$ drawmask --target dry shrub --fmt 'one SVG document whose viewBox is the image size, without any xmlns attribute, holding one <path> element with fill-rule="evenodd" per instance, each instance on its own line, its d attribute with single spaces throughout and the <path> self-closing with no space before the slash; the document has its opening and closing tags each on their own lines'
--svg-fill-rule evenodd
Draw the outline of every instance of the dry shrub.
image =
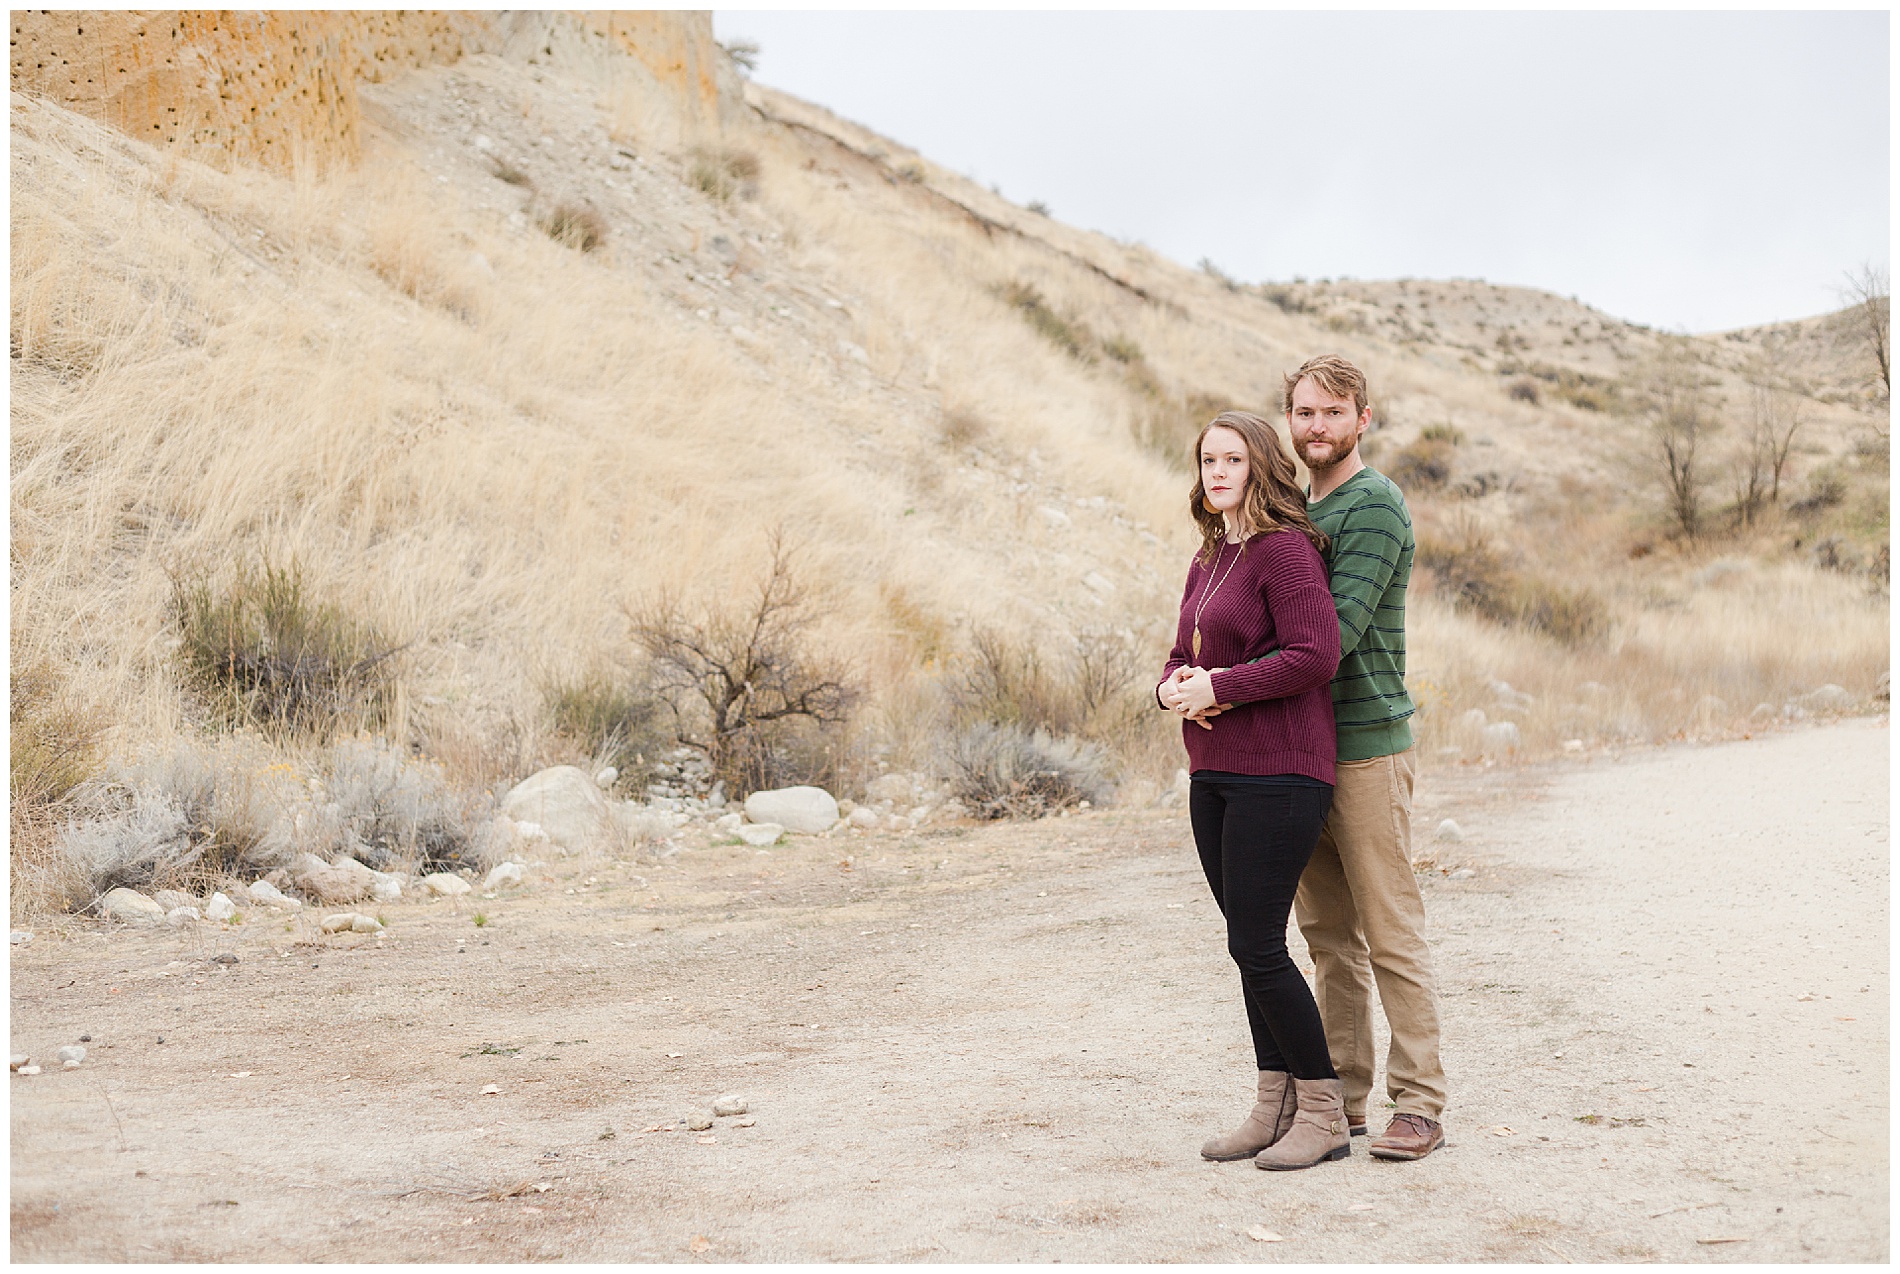
<svg viewBox="0 0 1900 1274">
<path fill-rule="evenodd" d="M 76 702 L 60 679 L 43 663 L 33 662 L 10 670 L 9 724 L 11 897 L 14 915 L 25 915 L 70 896 L 84 885 L 55 847 L 57 823 L 69 810 L 71 794 L 95 773 L 99 763 L 98 747 L 105 721 L 97 712 Z"/>
<path fill-rule="evenodd" d="M 1195 391 L 1178 396 L 1164 394 L 1157 389 L 1136 415 L 1134 425 L 1135 439 L 1144 448 L 1178 470 L 1191 473 L 1195 468 L 1195 457 L 1191 454 L 1194 441 L 1205 424 L 1226 410 L 1245 410 L 1230 398 L 1202 391 Z"/>
<path fill-rule="evenodd" d="M 539 224 L 549 237 L 562 245 L 585 253 L 596 251 L 605 245 L 607 237 L 607 225 L 603 218 L 592 208 L 577 203 L 560 203 Z"/>
<path fill-rule="evenodd" d="M 379 278 L 422 305 L 439 309 L 465 320 L 473 320 L 479 311 L 479 294 L 456 267 L 450 266 L 446 248 L 415 217 L 393 212 L 377 222 L 370 235 L 369 267 Z"/>
<path fill-rule="evenodd" d="M 628 611 L 636 641 L 651 662 L 653 691 L 673 710 L 679 741 L 704 753 L 718 778 L 737 794 L 778 783 L 789 775 L 835 774 L 843 754 L 841 733 L 860 694 L 842 665 L 811 650 L 812 630 L 819 615 L 818 596 L 796 577 L 794 551 L 779 532 L 769 536 L 767 566 L 752 603 L 742 606 L 710 604 L 691 612 L 664 594 Z"/>
<path fill-rule="evenodd" d="M 1053 307 L 1033 285 L 1020 282 L 1011 282 L 997 288 L 998 295 L 1042 336 L 1071 357 L 1086 363 L 1095 361 L 1094 351 L 1095 338 L 1086 325 L 1079 320 L 1066 318 Z"/>
<path fill-rule="evenodd" d="M 1441 439 L 1422 437 L 1400 451 L 1384 468 L 1384 472 L 1404 489 L 1421 488 L 1427 490 L 1441 490 L 1450 480 L 1454 471 L 1455 449 L 1450 443 Z"/>
<path fill-rule="evenodd" d="M 504 846 L 493 825 L 495 802 L 488 794 L 463 791 L 452 785 L 439 763 L 410 756 L 387 739 L 363 738 L 338 741 L 325 757 L 325 773 L 313 791 L 310 811 L 298 836 L 300 849 L 315 844 L 320 856 L 343 852 L 379 870 L 399 865 L 422 871 L 492 866 Z"/>
<path fill-rule="evenodd" d="M 1528 568 L 1510 565 L 1479 522 L 1473 517 L 1459 516 L 1442 535 L 1420 531 L 1414 563 L 1430 572 L 1436 585 L 1455 606 L 1475 612 L 1496 623 L 1518 626 L 1545 634 L 1562 643 L 1574 645 L 1604 634 L 1609 624 L 1608 611 L 1601 599 L 1588 586 L 1560 584 Z"/>
<path fill-rule="evenodd" d="M 761 167 L 757 156 L 750 151 L 700 148 L 691 153 L 687 176 L 689 184 L 721 203 L 728 202 L 734 197 L 751 198 L 756 195 Z"/>
<path fill-rule="evenodd" d="M 297 563 L 280 568 L 266 561 L 258 568 L 242 567 L 229 585 L 216 590 L 207 578 L 173 580 L 173 618 L 183 637 L 178 653 L 185 680 L 217 718 L 231 725 L 252 724 L 280 737 L 306 734 L 324 737 L 345 726 L 381 723 L 394 690 L 398 648 L 387 642 L 374 626 L 334 603 L 309 598 Z"/>
<path fill-rule="evenodd" d="M 1060 738 L 1016 724 L 977 723 L 957 732 L 949 754 L 954 794 L 977 818 L 1037 818 L 1085 802 L 1102 802 L 1109 791 L 1107 760 L 1101 748 L 1080 740 Z"/>
<path fill-rule="evenodd" d="M 532 190 L 534 184 L 530 175 L 524 170 L 505 158 L 497 157 L 491 161 L 491 170 L 497 178 L 507 184 Z"/>
</svg>

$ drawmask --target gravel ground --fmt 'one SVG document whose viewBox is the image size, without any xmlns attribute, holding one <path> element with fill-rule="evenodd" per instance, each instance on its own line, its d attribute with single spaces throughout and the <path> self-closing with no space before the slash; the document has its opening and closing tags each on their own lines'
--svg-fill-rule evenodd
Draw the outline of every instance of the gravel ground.
<svg viewBox="0 0 1900 1274">
<path fill-rule="evenodd" d="M 1418 1164 L 1352 1159 L 1294 1175 L 1200 1162 L 1195 1148 L 1241 1115 L 1253 1081 L 1237 985 L 1179 816 L 1106 812 L 1030 825 L 686 851 L 666 866 L 581 861 L 516 897 L 394 905 L 387 937 L 324 937 L 261 913 L 215 937 L 62 922 L 11 954 L 12 1050 L 41 1056 L 90 1033 L 84 1065 L 11 1080 L 13 1260 L 1402 1261 L 1884 1261 L 1888 1259 L 1888 734 L 1884 717 L 1703 749 L 1683 747 L 1537 769 L 1432 772 L 1421 787 L 1420 827 L 1454 816 L 1467 832 L 1425 877 L 1445 1011 L 1449 1147 Z M 692 1133 L 678 1121 L 729 1091 L 745 1095 L 750 1113 Z"/>
</svg>

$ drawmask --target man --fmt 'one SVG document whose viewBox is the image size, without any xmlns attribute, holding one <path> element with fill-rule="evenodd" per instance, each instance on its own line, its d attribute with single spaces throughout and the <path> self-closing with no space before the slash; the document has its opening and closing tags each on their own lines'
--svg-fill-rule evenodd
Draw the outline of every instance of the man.
<svg viewBox="0 0 1900 1274">
<path fill-rule="evenodd" d="M 1312 358 L 1284 380 L 1287 423 L 1296 453 L 1310 471 L 1308 516 L 1330 539 L 1331 589 L 1341 628 L 1342 658 L 1332 686 L 1338 745 L 1336 788 L 1328 820 L 1298 888 L 1295 913 L 1315 963 L 1316 994 L 1334 1066 L 1343 1080 L 1350 1132 L 1363 1133 L 1375 1062 L 1370 1000 L 1374 978 L 1390 1029 L 1386 1088 L 1397 1109 L 1386 1131 L 1367 1147 L 1374 1157 L 1418 1160 L 1444 1143 L 1440 1119 L 1446 1097 L 1431 960 L 1423 935 L 1424 909 L 1410 860 L 1410 814 L 1415 775 L 1410 701 L 1405 685 L 1404 603 L 1415 547 L 1407 503 L 1394 482 L 1367 466 L 1358 446 L 1371 420 L 1364 373 L 1341 357 Z"/>
</svg>

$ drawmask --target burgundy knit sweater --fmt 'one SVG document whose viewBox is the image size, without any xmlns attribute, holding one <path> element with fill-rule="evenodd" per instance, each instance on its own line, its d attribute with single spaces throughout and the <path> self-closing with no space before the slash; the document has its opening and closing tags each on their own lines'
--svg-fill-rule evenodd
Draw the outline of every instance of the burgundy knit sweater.
<svg viewBox="0 0 1900 1274">
<path fill-rule="evenodd" d="M 1335 716 L 1329 687 L 1340 658 L 1340 629 L 1323 560 L 1310 541 L 1298 531 L 1284 530 L 1254 536 L 1242 545 L 1224 545 L 1211 567 L 1196 555 L 1189 571 L 1175 644 L 1164 671 L 1164 679 L 1182 665 L 1226 669 L 1211 678 L 1217 702 L 1236 706 L 1209 721 L 1211 731 L 1188 720 L 1182 730 L 1192 768 L 1255 775 L 1300 774 L 1328 783 L 1335 782 Z M 1191 653 L 1196 611 L 1205 596 L 1198 623 L 1202 639 L 1198 658 Z M 1275 650 L 1279 656 L 1259 663 L 1248 663 Z"/>
</svg>

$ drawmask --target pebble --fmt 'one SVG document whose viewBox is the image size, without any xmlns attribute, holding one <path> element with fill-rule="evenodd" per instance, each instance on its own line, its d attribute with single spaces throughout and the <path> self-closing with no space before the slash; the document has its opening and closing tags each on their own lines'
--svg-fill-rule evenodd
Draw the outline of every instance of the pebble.
<svg viewBox="0 0 1900 1274">
<path fill-rule="evenodd" d="M 32 941 L 34 936 L 33 931 L 20 930 L 10 931 L 10 945 L 23 945 Z"/>
<path fill-rule="evenodd" d="M 233 953 L 225 952 L 211 957 L 211 962 L 223 965 L 234 965 L 239 963 L 239 957 Z"/>
<path fill-rule="evenodd" d="M 849 825 L 869 830 L 876 828 L 881 821 L 878 811 L 872 808 L 860 806 L 853 810 L 848 819 Z"/>
<path fill-rule="evenodd" d="M 450 873 L 433 873 L 422 877 L 420 883 L 434 893 L 441 896 L 458 896 L 471 892 L 472 887 L 466 880 Z"/>
<path fill-rule="evenodd" d="M 744 815 L 735 811 L 725 814 L 714 820 L 713 826 L 716 831 L 733 836 L 744 823 Z"/>
<path fill-rule="evenodd" d="M 84 1061 L 87 1051 L 82 1045 L 68 1045 L 58 1048 L 56 1055 L 59 1060 L 70 1065 L 75 1065 Z"/>
<path fill-rule="evenodd" d="M 491 869 L 485 878 L 483 886 L 484 890 L 493 890 L 509 885 L 519 885 L 523 879 L 523 871 L 521 865 L 510 862 L 504 862 Z"/>
<path fill-rule="evenodd" d="M 167 912 L 165 919 L 168 925 L 175 927 L 201 920 L 200 910 L 195 906 L 178 906 Z"/>
<path fill-rule="evenodd" d="M 740 1128 L 749 1128 L 756 1125 L 756 1118 L 749 1116 L 745 1118 L 735 1120 L 733 1126 Z"/>
<path fill-rule="evenodd" d="M 214 892 L 206 907 L 205 917 L 213 921 L 227 922 L 237 918 L 238 909 L 229 897 L 221 892 Z"/>
<path fill-rule="evenodd" d="M 616 767 L 608 766 L 597 772 L 594 777 L 597 786 L 604 790 L 610 789 L 620 776 Z"/>
<path fill-rule="evenodd" d="M 1435 831 L 1435 839 L 1452 842 L 1461 842 L 1464 838 L 1464 834 L 1460 825 L 1454 819 L 1446 818 L 1440 822 Z"/>
<path fill-rule="evenodd" d="M 285 909 L 300 909 L 303 905 L 301 901 L 287 897 L 273 884 L 268 880 L 260 879 L 249 884 L 247 891 L 253 901 L 263 905 Z"/>
<path fill-rule="evenodd" d="M 1470 868 L 1460 868 L 1449 873 L 1449 879 L 1456 880 L 1470 879 L 1475 876 L 1475 871 Z"/>
<path fill-rule="evenodd" d="M 748 1103 L 743 1096 L 736 1094 L 729 1094 L 715 1099 L 713 1106 L 713 1115 L 722 1117 L 748 1114 Z"/>
<path fill-rule="evenodd" d="M 383 927 L 374 917 L 353 913 L 339 913 L 324 918 L 321 923 L 321 930 L 326 934 L 333 934 L 345 932 L 366 933 L 382 933 Z"/>
<path fill-rule="evenodd" d="M 713 1115 L 705 1112 L 697 1112 L 687 1117 L 685 1125 L 689 1131 L 706 1131 L 713 1127 Z"/>
<path fill-rule="evenodd" d="M 23 1067 L 31 1063 L 31 1059 L 30 1055 L 11 1055 L 9 1065 L 10 1071 L 18 1071 Z"/>
<path fill-rule="evenodd" d="M 755 847 L 764 847 L 774 845 L 783 837 L 785 830 L 783 826 L 773 823 L 756 823 L 742 825 L 736 829 L 736 834 L 744 844 Z"/>
<path fill-rule="evenodd" d="M 22 1075 L 37 1075 L 41 1073 L 41 1068 L 37 1065 L 28 1064 L 20 1066 L 14 1073 Z"/>
<path fill-rule="evenodd" d="M 98 903 L 98 910 L 105 918 L 128 923 L 153 923 L 163 920 L 166 910 L 151 899 L 129 888 L 117 887 L 105 894 Z"/>
<path fill-rule="evenodd" d="M 400 900 L 402 895 L 402 875 L 394 873 L 375 872 L 371 888 L 372 897 L 379 901 L 391 902 Z"/>
<path fill-rule="evenodd" d="M 487 1084 L 480 1090 L 482 1095 L 499 1095 L 501 1090 L 498 1084 Z"/>
</svg>

